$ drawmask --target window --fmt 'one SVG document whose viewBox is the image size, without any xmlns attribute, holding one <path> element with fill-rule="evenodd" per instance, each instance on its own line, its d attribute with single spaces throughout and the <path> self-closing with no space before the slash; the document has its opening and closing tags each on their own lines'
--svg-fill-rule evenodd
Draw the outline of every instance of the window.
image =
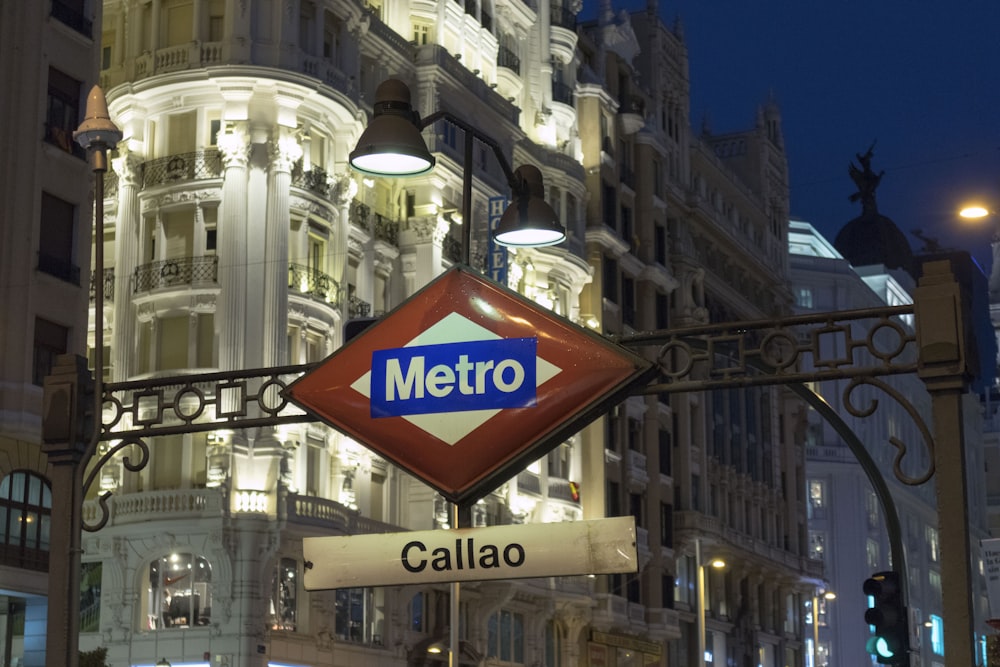
<svg viewBox="0 0 1000 667">
<path fill-rule="evenodd" d="M 42 386 L 45 377 L 50 374 L 57 356 L 66 353 L 69 333 L 69 329 L 60 325 L 41 318 L 35 317 L 34 332 L 32 375 L 33 385 Z"/>
<path fill-rule="evenodd" d="M 940 550 L 938 536 L 938 532 L 936 528 L 932 526 L 927 526 L 925 531 L 928 550 L 928 557 L 931 562 L 938 562 L 940 559 Z"/>
<path fill-rule="evenodd" d="M 42 571 L 48 571 L 51 515 L 51 490 L 47 481 L 33 472 L 25 471 L 15 471 L 4 477 L 0 484 L 0 546 L 3 564 Z"/>
<path fill-rule="evenodd" d="M 498 659 L 502 662 L 524 663 L 524 622 L 522 614 L 506 610 L 500 610 L 489 617 L 488 628 L 487 657 Z"/>
<path fill-rule="evenodd" d="M 92 37 L 92 22 L 84 15 L 84 0 L 53 0 L 51 7 L 51 15 L 58 20 L 76 31 L 88 37 Z"/>
<path fill-rule="evenodd" d="M 825 481 L 813 479 L 808 481 L 808 492 L 809 496 L 808 511 L 808 519 L 820 518 L 824 518 L 826 514 L 826 502 Z"/>
<path fill-rule="evenodd" d="M 553 450 L 547 455 L 548 471 L 548 476 L 563 479 L 570 479 L 571 448 L 568 444 L 564 443 Z"/>
<path fill-rule="evenodd" d="M 297 614 L 297 565 L 295 559 L 281 558 L 273 576 L 270 605 L 271 629 L 276 630 L 295 631 Z"/>
<path fill-rule="evenodd" d="M 796 290 L 795 298 L 797 307 L 805 309 L 811 309 L 814 307 L 813 292 L 811 288 L 807 287 L 801 287 Z"/>
<path fill-rule="evenodd" d="M 423 21 L 414 21 L 412 25 L 413 27 L 413 38 L 412 43 L 418 45 L 425 45 L 433 42 L 433 33 L 431 24 Z"/>
<path fill-rule="evenodd" d="M 80 632 L 99 632 L 101 591 L 102 587 L 102 562 L 83 562 L 81 566 L 80 588 L 81 592 L 80 607 Z"/>
<path fill-rule="evenodd" d="M 817 531 L 809 530 L 809 551 L 808 555 L 810 559 L 823 561 L 825 559 L 826 549 L 826 534 L 822 531 Z"/>
<path fill-rule="evenodd" d="M 422 592 L 418 592 L 411 598 L 409 606 L 410 628 L 412 631 L 422 633 L 427 631 L 426 604 L 426 595 Z"/>
<path fill-rule="evenodd" d="M 212 572 L 210 562 L 200 555 L 184 552 L 174 552 L 153 560 L 148 569 L 149 584 L 141 603 L 144 629 L 179 629 L 208 625 L 211 620 L 212 598 Z"/>
<path fill-rule="evenodd" d="M 335 623 L 335 631 L 338 639 L 359 643 L 369 643 L 381 645 L 384 620 L 383 613 L 382 589 L 365 588 L 337 589 L 335 595 L 336 616 Z"/>
<path fill-rule="evenodd" d="M 867 538 L 866 543 L 866 560 L 869 569 L 875 569 L 879 567 L 880 563 L 879 553 L 880 551 L 878 542 L 871 538 Z"/>
<path fill-rule="evenodd" d="M 73 131 L 79 126 L 80 116 L 81 82 L 50 66 L 48 74 L 47 109 L 45 141 L 67 152 L 85 159 L 85 152 L 72 138 Z"/>
<path fill-rule="evenodd" d="M 77 207 L 73 204 L 43 191 L 41 199 L 41 212 L 38 257 L 38 270 L 75 285 L 80 285 L 80 268 L 73 263 L 74 233 Z"/>
<path fill-rule="evenodd" d="M 608 300 L 614 303 L 618 303 L 619 299 L 618 292 L 618 264 L 616 260 L 606 256 L 603 258 L 602 279 L 603 297 Z"/>
</svg>

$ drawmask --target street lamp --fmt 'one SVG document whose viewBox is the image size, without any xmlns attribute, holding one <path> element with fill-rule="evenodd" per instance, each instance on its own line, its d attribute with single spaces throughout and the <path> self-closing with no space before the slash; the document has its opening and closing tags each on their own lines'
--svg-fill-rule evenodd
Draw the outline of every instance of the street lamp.
<svg viewBox="0 0 1000 667">
<path fill-rule="evenodd" d="M 836 598 L 836 593 L 822 588 L 816 588 L 812 598 L 812 608 L 811 612 L 813 629 L 812 667 L 818 667 L 819 643 L 819 603 L 820 599 L 830 601 Z"/>
<path fill-rule="evenodd" d="M 107 151 L 115 147 L 124 135 L 110 119 L 104 92 L 94 85 L 87 98 L 84 120 L 74 134 L 74 139 L 88 152 L 88 160 L 95 177 L 94 228 L 95 267 L 94 417 L 91 433 L 83 433 L 84 387 L 88 381 L 85 360 L 78 358 L 67 367 L 54 366 L 52 374 L 45 379 L 43 399 L 45 414 L 42 426 L 42 450 L 47 457 L 51 487 L 60 491 L 54 492 L 50 532 L 50 553 L 67 559 L 66 567 L 50 567 L 48 589 L 49 596 L 46 639 L 46 664 L 51 666 L 76 667 L 79 662 L 79 590 L 83 488 L 81 476 L 83 467 L 93 454 L 100 439 L 101 425 L 103 360 L 104 254 L 103 230 L 104 222 L 104 174 L 108 168 Z"/>
<path fill-rule="evenodd" d="M 397 79 L 388 79 L 377 87 L 373 109 L 373 118 L 348 157 L 351 166 L 362 173 L 384 176 L 409 176 L 425 173 L 434 167 L 435 159 L 429 152 L 420 131 L 442 118 L 462 129 L 466 136 L 464 153 L 462 218 L 463 230 L 463 262 L 468 264 L 471 256 L 472 156 L 473 139 L 478 140 L 491 148 L 504 172 L 514 197 L 492 234 L 494 241 L 502 245 L 517 247 L 540 247 L 558 244 L 565 240 L 566 233 L 553 209 L 544 199 L 544 187 L 541 173 L 535 166 L 525 165 L 512 170 L 496 141 L 449 112 L 439 111 L 422 119 L 412 106 L 408 85 Z"/>
<path fill-rule="evenodd" d="M 695 540 L 695 554 L 697 581 L 698 657 L 695 666 L 702 667 L 705 663 L 705 658 L 707 650 L 707 641 L 706 618 L 707 613 L 706 586 L 706 569 L 710 567 L 714 569 L 722 569 L 726 567 L 726 562 L 718 557 L 709 559 L 708 563 L 703 563 L 702 557 L 701 538 Z"/>
</svg>

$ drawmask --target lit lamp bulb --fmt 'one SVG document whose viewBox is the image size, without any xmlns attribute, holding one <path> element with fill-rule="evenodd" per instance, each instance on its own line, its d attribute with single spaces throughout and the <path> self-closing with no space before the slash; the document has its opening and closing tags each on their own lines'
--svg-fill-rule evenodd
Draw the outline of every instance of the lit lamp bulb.
<svg viewBox="0 0 1000 667">
<path fill-rule="evenodd" d="M 960 217 L 967 219 L 978 219 L 986 217 L 990 215 L 990 211 L 986 208 L 977 204 L 964 207 L 959 211 Z"/>
</svg>

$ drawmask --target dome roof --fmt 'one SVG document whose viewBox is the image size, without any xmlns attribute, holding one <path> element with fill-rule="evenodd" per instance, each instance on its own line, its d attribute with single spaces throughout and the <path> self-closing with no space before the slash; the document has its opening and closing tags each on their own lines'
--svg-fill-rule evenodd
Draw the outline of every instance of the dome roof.
<svg viewBox="0 0 1000 667">
<path fill-rule="evenodd" d="M 851 220 L 839 231 L 833 245 L 853 266 L 864 266 L 881 264 L 890 269 L 902 269 L 914 276 L 915 265 L 912 250 L 905 235 L 889 217 L 872 211 L 866 211 L 863 215 Z"/>
</svg>

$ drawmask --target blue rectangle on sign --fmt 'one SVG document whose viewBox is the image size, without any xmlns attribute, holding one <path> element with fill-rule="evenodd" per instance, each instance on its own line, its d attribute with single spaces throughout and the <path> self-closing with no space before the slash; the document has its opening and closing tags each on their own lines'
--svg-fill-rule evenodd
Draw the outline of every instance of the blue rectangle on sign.
<svg viewBox="0 0 1000 667">
<path fill-rule="evenodd" d="M 375 350 L 372 355 L 370 401 L 372 418 L 479 410 L 534 407 L 536 399 L 536 361 L 537 339 L 532 337 L 475 341 Z"/>
</svg>

